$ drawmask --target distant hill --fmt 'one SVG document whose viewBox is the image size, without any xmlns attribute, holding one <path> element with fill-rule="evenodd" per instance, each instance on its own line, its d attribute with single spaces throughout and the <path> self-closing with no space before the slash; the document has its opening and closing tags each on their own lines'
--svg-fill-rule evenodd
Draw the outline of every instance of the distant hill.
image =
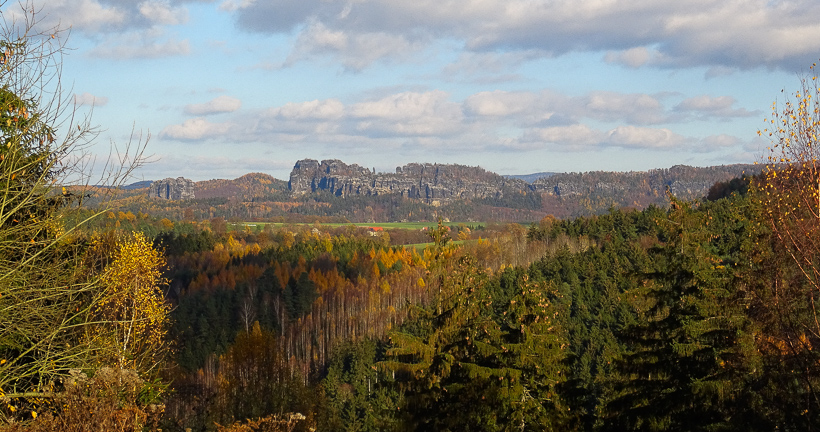
<svg viewBox="0 0 820 432">
<path fill-rule="evenodd" d="M 525 176 L 501 176 L 478 167 L 440 164 L 410 164 L 397 168 L 396 173 L 378 173 L 354 164 L 349 165 L 337 160 L 318 161 L 307 159 L 296 164 L 287 182 L 262 173 L 253 173 L 231 180 L 222 179 L 194 182 L 195 199 L 186 200 L 149 199 L 146 182 L 134 183 L 120 192 L 119 204 L 123 209 L 174 219 L 185 218 L 206 219 L 216 217 L 245 220 L 257 219 L 298 222 L 329 221 L 344 222 L 433 221 L 440 216 L 453 220 L 494 221 L 536 221 L 547 215 L 563 218 L 606 213 L 610 208 L 644 208 L 649 205 L 667 206 L 667 192 L 686 200 L 703 198 L 714 184 L 742 176 L 758 174 L 762 168 L 758 165 L 733 165 L 709 167 L 677 166 L 643 172 L 538 173 Z M 537 177 L 528 183 L 525 179 Z"/>
<path fill-rule="evenodd" d="M 249 173 L 233 180 L 228 180 L 220 179 L 195 182 L 194 187 L 197 199 L 223 198 L 232 199 L 242 201 L 259 201 L 269 199 L 279 200 L 287 199 L 288 193 L 288 183 L 263 173 Z"/>
<path fill-rule="evenodd" d="M 535 180 L 530 186 L 544 197 L 544 208 L 557 217 L 572 217 L 606 212 L 610 207 L 619 208 L 628 207 L 642 209 L 651 204 L 662 206 L 667 204 L 667 192 L 683 200 L 703 199 L 715 183 L 723 182 L 746 175 L 757 175 L 762 169 L 762 165 L 744 164 L 704 167 L 696 167 L 677 165 L 670 168 L 631 172 L 615 172 L 597 171 L 581 173 L 561 173 Z"/>
<path fill-rule="evenodd" d="M 141 181 L 130 184 L 122 187 L 123 190 L 128 190 L 141 189 L 149 187 L 153 181 L 149 180 L 143 180 L 145 181 Z"/>
</svg>

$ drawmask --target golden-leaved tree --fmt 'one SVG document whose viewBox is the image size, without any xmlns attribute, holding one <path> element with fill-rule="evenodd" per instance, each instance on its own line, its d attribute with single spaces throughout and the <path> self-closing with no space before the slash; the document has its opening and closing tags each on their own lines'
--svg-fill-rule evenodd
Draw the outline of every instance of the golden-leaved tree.
<svg viewBox="0 0 820 432">
<path fill-rule="evenodd" d="M 100 362 L 149 374 L 157 369 L 167 351 L 166 336 L 168 328 L 170 307 L 165 301 L 161 288 L 166 282 L 162 275 L 165 264 L 165 258 L 142 233 L 135 233 L 112 240 L 96 239 L 96 246 L 104 260 L 110 260 L 101 272 L 100 281 L 104 293 L 92 309 L 92 320 L 99 323 L 88 328 L 87 339 L 89 344 L 107 347 L 111 350 L 100 356 Z"/>
<path fill-rule="evenodd" d="M 769 126 L 757 134 L 767 136 L 771 141 L 763 175 L 764 179 L 760 186 L 759 197 L 763 206 L 764 216 L 771 230 L 802 273 L 808 289 L 816 294 L 820 293 L 820 266 L 817 261 L 820 253 L 820 163 L 820 150 L 817 137 L 820 133 L 820 92 L 816 76 L 801 79 L 801 89 L 794 94 L 794 99 L 787 98 L 781 107 L 774 103 L 771 118 L 766 120 Z M 812 329 L 805 329 L 820 336 L 820 323 L 814 321 Z M 814 304 L 814 296 L 810 296 L 809 301 Z"/>
</svg>

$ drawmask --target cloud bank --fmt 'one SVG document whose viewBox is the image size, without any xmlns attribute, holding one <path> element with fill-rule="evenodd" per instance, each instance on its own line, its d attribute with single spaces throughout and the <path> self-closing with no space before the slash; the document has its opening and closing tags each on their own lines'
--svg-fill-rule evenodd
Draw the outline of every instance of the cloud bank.
<svg viewBox="0 0 820 432">
<path fill-rule="evenodd" d="M 433 147 L 443 151 L 470 150 L 514 151 L 548 149 L 564 152 L 590 151 L 610 148 L 707 152 L 743 144 L 740 139 L 726 135 L 708 136 L 704 138 L 685 136 L 675 130 L 676 126 L 698 120 L 703 116 L 744 117 L 755 113 L 736 107 L 737 102 L 729 96 L 712 97 L 703 95 L 674 101 L 663 95 L 595 91 L 575 97 L 553 91 L 525 92 L 492 91 L 476 93 L 456 102 L 449 93 L 441 90 L 399 92 L 346 104 L 337 99 L 294 102 L 261 110 L 241 110 L 238 99 L 222 96 L 205 103 L 185 106 L 185 113 L 200 116 L 165 128 L 160 134 L 161 139 L 195 142 L 213 141 L 257 143 L 276 143 L 281 146 L 303 143 L 350 147 L 373 151 L 410 146 Z M 212 122 L 201 116 L 235 112 L 233 118 L 223 123 Z"/>
<path fill-rule="evenodd" d="M 605 52 L 605 60 L 631 68 L 708 66 L 745 69 L 759 67 L 791 69 L 811 61 L 820 48 L 820 3 L 795 0 L 774 2 L 763 0 L 700 0 L 681 2 L 618 0 L 603 2 L 596 0 L 488 0 L 432 1 L 377 0 L 352 2 L 308 0 L 298 1 L 275 0 L 271 1 L 234 1 L 223 3 L 236 16 L 237 26 L 250 32 L 299 34 L 291 60 L 321 54 L 338 57 L 342 65 L 357 68 L 414 51 L 433 40 L 450 39 L 461 41 L 470 53 L 501 51 L 537 52 L 542 56 L 554 56 L 574 52 Z"/>
</svg>

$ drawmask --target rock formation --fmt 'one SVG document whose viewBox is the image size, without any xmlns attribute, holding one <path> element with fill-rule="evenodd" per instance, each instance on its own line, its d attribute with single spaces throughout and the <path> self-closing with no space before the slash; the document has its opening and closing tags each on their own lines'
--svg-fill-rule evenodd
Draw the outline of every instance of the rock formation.
<svg viewBox="0 0 820 432">
<path fill-rule="evenodd" d="M 321 162 L 311 159 L 297 161 L 290 176 L 289 188 L 293 197 L 319 191 L 325 191 L 340 197 L 397 194 L 405 197 L 419 199 L 431 204 L 443 203 L 454 199 L 493 198 L 501 198 L 510 191 L 521 191 L 529 188 L 526 182 L 516 179 L 508 179 L 480 168 L 458 165 L 421 164 L 415 163 L 396 168 L 396 173 L 376 173 L 356 164 L 348 165 L 338 160 L 325 160 Z"/>
<path fill-rule="evenodd" d="M 752 165 L 731 165 L 699 168 L 679 165 L 666 169 L 657 169 L 644 172 L 618 172 L 554 173 L 529 183 L 515 178 L 506 178 L 478 167 L 457 165 L 423 164 L 413 163 L 396 168 L 396 173 L 377 173 L 355 164 L 348 165 L 338 160 L 323 160 L 304 159 L 297 162 L 290 176 L 289 189 L 292 197 L 318 192 L 325 192 L 341 197 L 395 194 L 420 200 L 433 205 L 443 204 L 460 199 L 489 199 L 496 205 L 514 205 L 521 197 L 537 195 L 562 202 L 588 201 L 603 205 L 605 210 L 611 206 L 644 206 L 650 204 L 665 205 L 667 190 L 677 197 L 686 200 L 703 198 L 713 184 L 746 174 L 751 175 L 759 173 L 761 167 Z"/>
<path fill-rule="evenodd" d="M 194 199 L 195 197 L 193 181 L 182 177 L 175 178 L 167 178 L 163 180 L 154 181 L 149 188 L 149 198 L 159 198 L 169 200 L 179 200 Z"/>
</svg>

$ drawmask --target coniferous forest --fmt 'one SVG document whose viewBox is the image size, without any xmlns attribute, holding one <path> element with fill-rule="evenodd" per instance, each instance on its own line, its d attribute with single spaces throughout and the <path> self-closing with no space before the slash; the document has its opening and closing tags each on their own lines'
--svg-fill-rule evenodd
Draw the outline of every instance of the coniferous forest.
<svg viewBox="0 0 820 432">
<path fill-rule="evenodd" d="M 112 194 L 87 201 L 91 183 L 79 181 L 70 158 L 94 133 L 87 123 L 65 123 L 62 103 L 43 103 L 49 74 L 59 74 L 60 46 L 51 32 L 38 33 L 5 33 L 0 64 L 0 369 L 0 431 L 566 431 L 761 430 L 810 431 L 820 428 L 820 321 L 820 178 L 816 140 L 820 93 L 813 78 L 804 80 L 802 90 L 776 110 L 761 134 L 772 142 L 762 175 L 716 184 L 706 198 L 685 201 L 668 194 L 668 205 L 625 210 L 616 208 L 597 216 L 561 219 L 548 216 L 535 223 L 479 226 L 430 221 L 430 230 L 377 232 L 350 226 L 257 224 L 234 230 L 221 219 L 170 218 L 115 208 L 112 197 L 141 159 L 138 143 L 106 179 Z"/>
</svg>

